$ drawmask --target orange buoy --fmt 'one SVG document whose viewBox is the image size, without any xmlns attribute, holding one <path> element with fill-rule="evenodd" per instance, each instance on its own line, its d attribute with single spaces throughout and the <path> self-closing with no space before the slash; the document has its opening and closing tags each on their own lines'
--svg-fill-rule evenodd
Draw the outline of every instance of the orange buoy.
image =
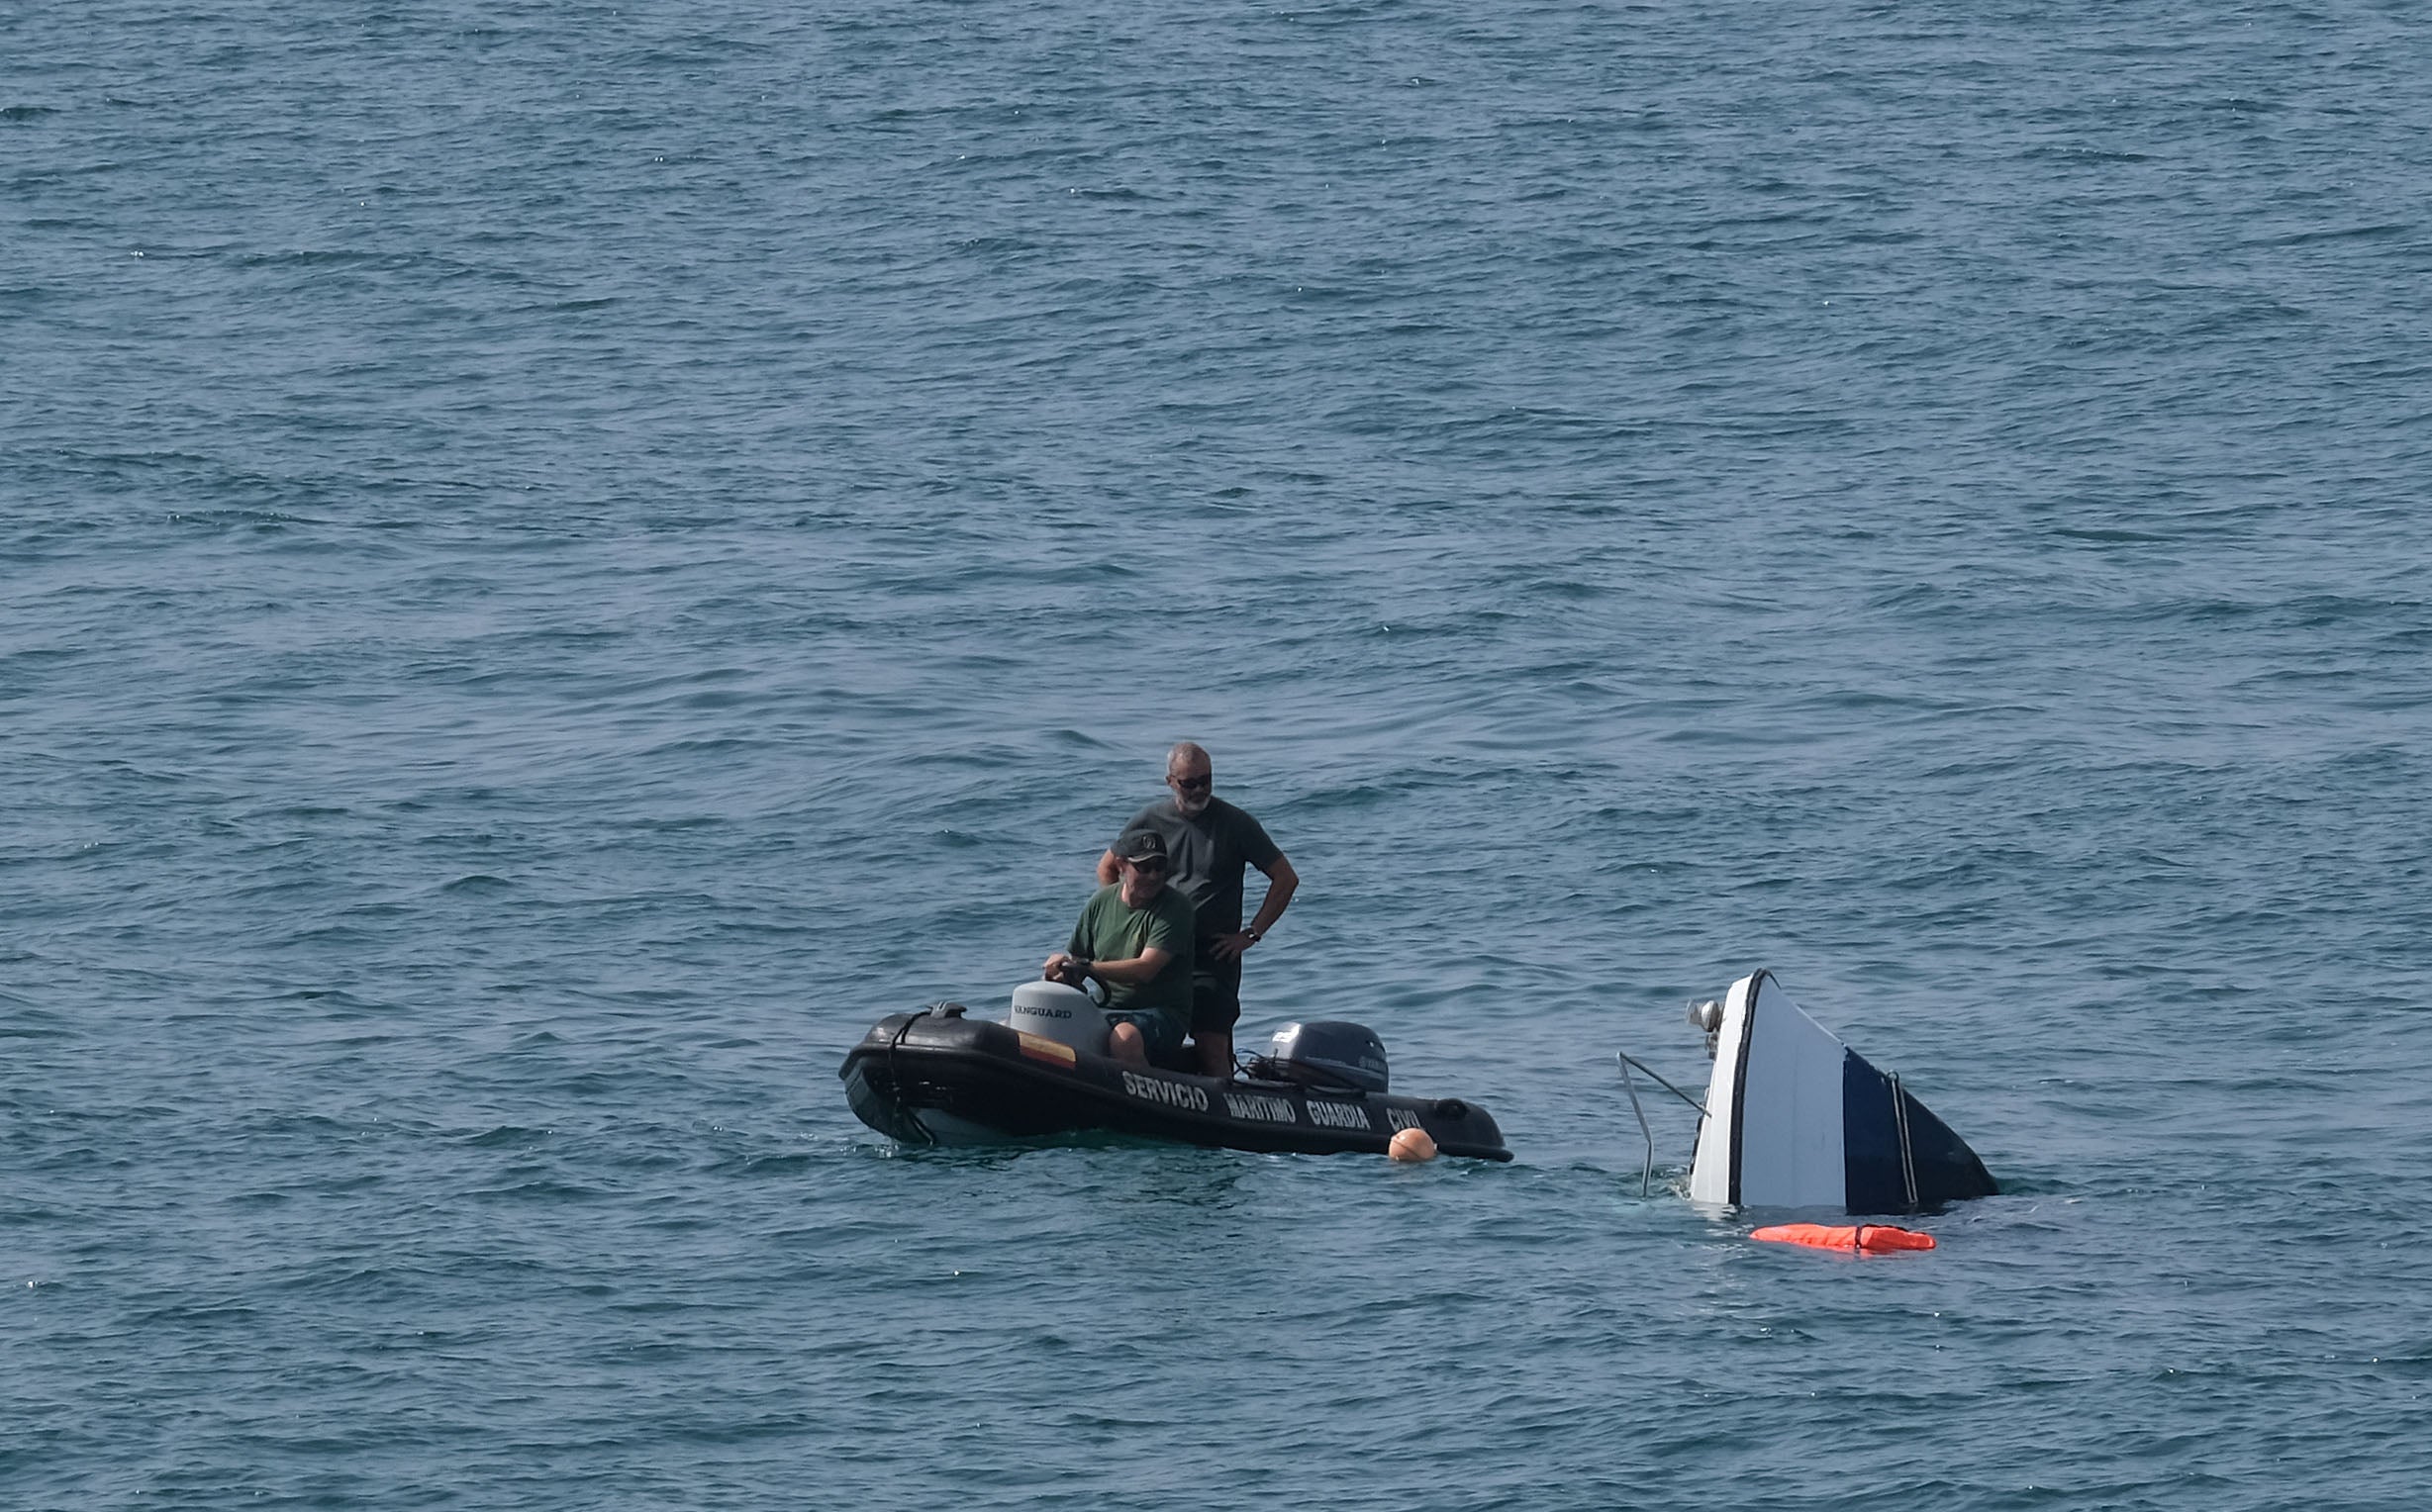
<svg viewBox="0 0 2432 1512">
<path fill-rule="evenodd" d="M 1936 1249 L 1936 1242 L 1930 1235 L 1887 1225 L 1830 1226 L 1808 1223 L 1760 1227 L 1750 1234 L 1751 1239 L 1864 1253 L 1886 1253 Z"/>
<path fill-rule="evenodd" d="M 1412 1127 L 1401 1130 L 1394 1135 L 1390 1143 L 1388 1152 L 1391 1158 L 1399 1162 L 1418 1163 L 1434 1159 L 1438 1153 L 1436 1143 L 1424 1129 Z"/>
</svg>

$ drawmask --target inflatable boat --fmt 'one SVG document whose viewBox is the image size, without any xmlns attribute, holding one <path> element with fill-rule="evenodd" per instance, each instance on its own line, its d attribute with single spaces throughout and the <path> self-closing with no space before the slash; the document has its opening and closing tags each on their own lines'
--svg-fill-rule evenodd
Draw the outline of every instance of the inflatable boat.
<svg viewBox="0 0 2432 1512">
<path fill-rule="evenodd" d="M 1508 1162 L 1511 1157 L 1491 1114 L 1473 1102 L 1393 1094 L 1382 1043 L 1362 1025 L 1328 1021 L 1293 1024 L 1278 1032 L 1268 1052 L 1231 1078 L 1217 1079 L 1167 1068 L 1128 1066 L 1104 1054 L 1108 1025 L 1095 1001 L 1078 990 L 1042 981 L 1016 990 L 1009 1022 L 988 1021 L 953 1002 L 885 1017 L 848 1053 L 839 1072 L 853 1110 L 868 1126 L 903 1144 L 960 1146 L 1096 1131 L 1261 1152 L 1384 1154 L 1397 1132 L 1423 1128 L 1443 1155 Z"/>
</svg>

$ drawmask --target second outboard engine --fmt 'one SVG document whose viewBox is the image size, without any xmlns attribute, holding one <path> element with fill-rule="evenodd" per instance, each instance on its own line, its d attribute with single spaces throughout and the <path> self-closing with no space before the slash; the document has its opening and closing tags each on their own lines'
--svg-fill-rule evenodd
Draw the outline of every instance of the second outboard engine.
<svg viewBox="0 0 2432 1512">
<path fill-rule="evenodd" d="M 1107 1054 L 1110 1028 L 1101 1006 L 1085 992 L 1058 982 L 1032 981 L 1014 990 L 1009 1025 L 1017 1030 L 1054 1041 L 1093 1055 Z"/>
<path fill-rule="evenodd" d="M 1339 1020 L 1289 1024 L 1275 1033 L 1267 1054 L 1252 1064 L 1252 1075 L 1317 1087 L 1382 1093 L 1390 1089 L 1387 1054 L 1378 1036 L 1364 1025 Z"/>
</svg>

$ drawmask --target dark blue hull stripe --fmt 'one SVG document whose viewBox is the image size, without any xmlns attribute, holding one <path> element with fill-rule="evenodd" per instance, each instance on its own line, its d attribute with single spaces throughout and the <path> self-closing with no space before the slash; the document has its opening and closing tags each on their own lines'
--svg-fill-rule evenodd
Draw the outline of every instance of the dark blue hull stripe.
<svg viewBox="0 0 2432 1512">
<path fill-rule="evenodd" d="M 1998 1188 L 1975 1152 L 1917 1099 L 1853 1051 L 1844 1051 L 1842 1112 L 1847 1210 L 1853 1214 L 1902 1213 L 1995 1193 Z M 1903 1167 L 1900 1122 L 1905 1113 L 1908 1159 Z M 1910 1176 L 1914 1181 L 1914 1202 L 1910 1200 Z"/>
</svg>

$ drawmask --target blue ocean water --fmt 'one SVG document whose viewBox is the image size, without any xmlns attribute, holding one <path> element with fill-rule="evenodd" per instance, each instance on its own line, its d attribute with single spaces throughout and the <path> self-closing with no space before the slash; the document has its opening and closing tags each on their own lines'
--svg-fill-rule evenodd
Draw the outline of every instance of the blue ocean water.
<svg viewBox="0 0 2432 1512">
<path fill-rule="evenodd" d="M 2399 1508 L 2431 1482 L 2425 712 L 2432 689 L 2421 498 L 2432 475 L 2431 43 L 2400 4 L 1239 6 L 380 3 L 352 11 L 103 2 L 0 11 L 0 1481 L 9 1507 L 1871 1507 Z M 1249 972 L 1246 1034 L 1319 1012 L 1377 1025 L 1402 1085 L 1491 1106 L 1519 1160 L 1422 1167 L 1135 1146 L 900 1153 L 851 1118 L 834 1068 L 873 1018 L 942 997 L 999 1002 L 1070 926 L 1096 854 L 1182 736 L 1215 749 L 1219 790 L 1263 817 L 1307 881 Z M 1759 966 L 1968 1136 L 2007 1191 L 1930 1219 L 1936 1253 L 1861 1263 L 1768 1248 L 1677 1194 L 1691 1115 L 1660 1104 L 1654 1193 L 1612 1052 L 1703 1077 L 1681 1005 Z"/>
</svg>

